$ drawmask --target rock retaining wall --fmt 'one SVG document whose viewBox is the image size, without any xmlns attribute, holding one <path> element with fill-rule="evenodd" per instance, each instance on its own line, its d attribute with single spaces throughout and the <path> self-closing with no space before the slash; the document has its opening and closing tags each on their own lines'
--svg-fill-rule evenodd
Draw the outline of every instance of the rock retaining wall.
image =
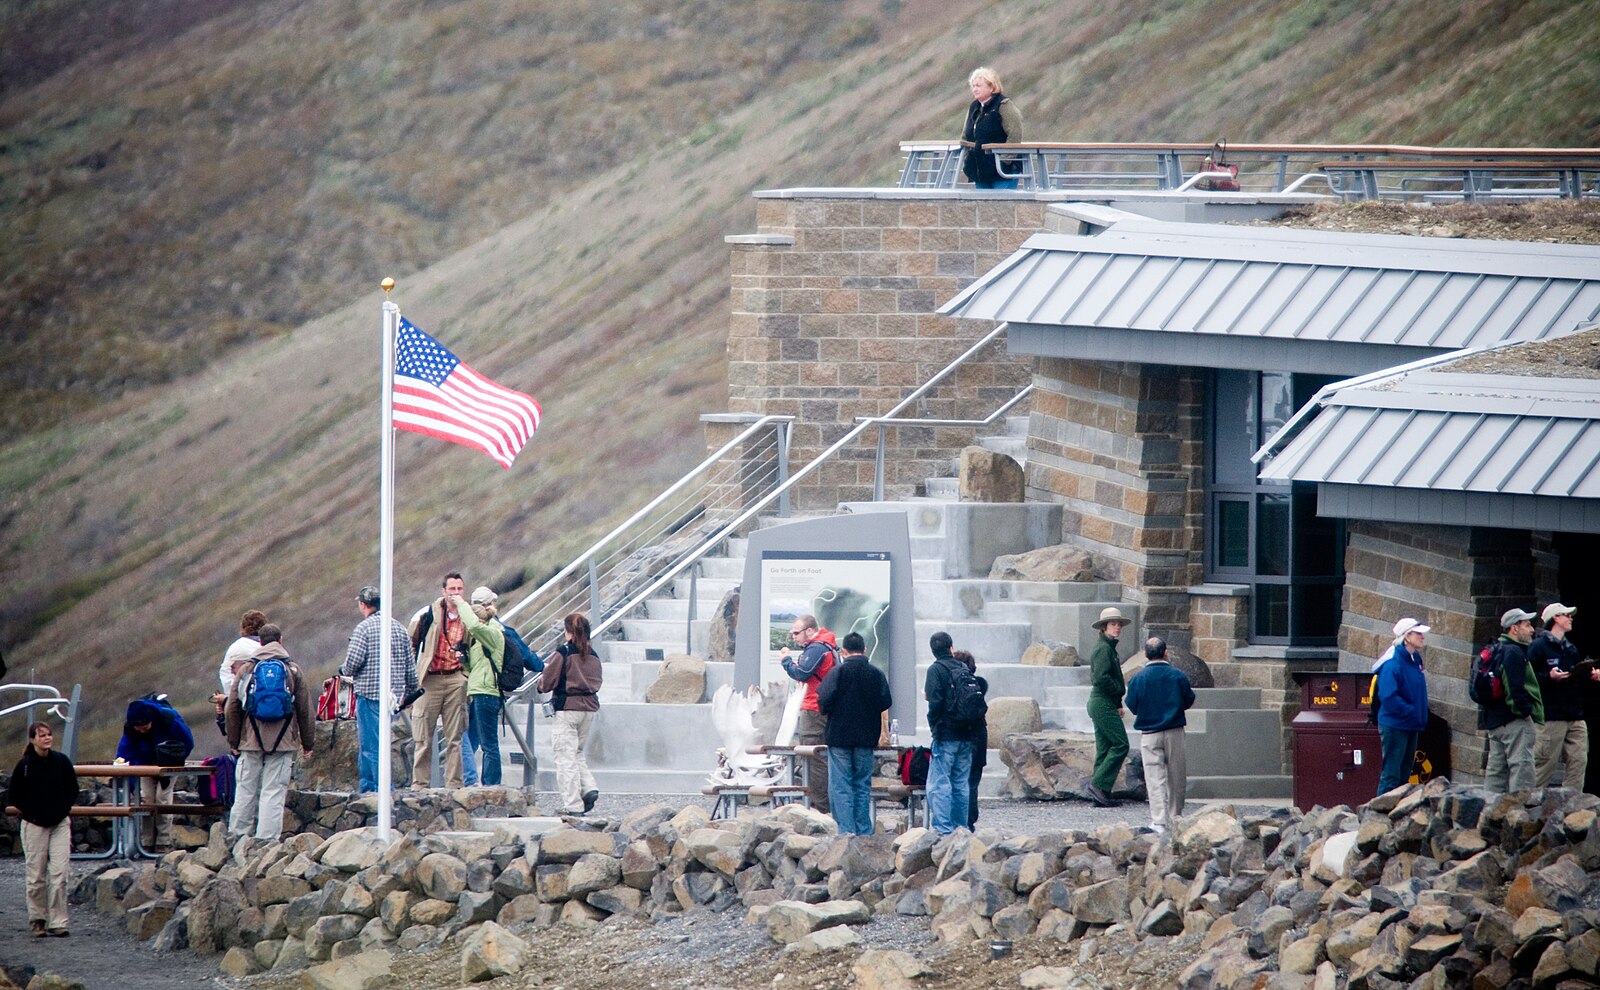
<svg viewBox="0 0 1600 990">
<path fill-rule="evenodd" d="M 564 827 L 531 840 L 485 833 L 408 834 L 383 849 L 370 829 L 227 847 L 218 829 L 204 848 L 150 865 L 106 868 L 79 884 L 78 896 L 126 917 L 129 930 L 164 947 L 223 953 L 229 975 L 296 968 L 366 952 L 425 947 L 493 920 L 504 926 L 594 925 L 615 914 L 654 916 L 694 909 L 742 909 L 782 943 L 886 913 L 925 916 L 942 940 L 1041 936 L 1071 943 L 1115 929 L 1192 948 L 1194 957 L 1177 982 L 1185 990 L 1227 987 L 1483 988 L 1592 986 L 1600 967 L 1600 798 L 1558 789 L 1508 796 L 1437 781 L 1384 796 L 1362 807 L 1242 816 L 1207 811 L 1166 835 L 1122 827 L 1007 837 L 991 831 L 940 837 L 922 829 L 860 838 L 836 836 L 831 819 L 798 806 L 712 823 L 703 809 L 649 806 L 601 829 Z"/>
</svg>

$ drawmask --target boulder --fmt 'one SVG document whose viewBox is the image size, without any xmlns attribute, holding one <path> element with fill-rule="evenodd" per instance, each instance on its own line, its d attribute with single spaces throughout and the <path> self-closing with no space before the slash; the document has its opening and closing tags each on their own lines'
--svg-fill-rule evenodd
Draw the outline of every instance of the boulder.
<svg viewBox="0 0 1600 990">
<path fill-rule="evenodd" d="M 650 703 L 659 704 L 694 705 L 705 701 L 706 679 L 706 665 L 704 660 L 686 655 L 676 654 L 667 657 L 662 663 L 657 679 L 647 690 L 645 700 Z"/>
<path fill-rule="evenodd" d="M 219 970 L 228 977 L 237 978 L 254 975 L 261 972 L 263 968 L 253 951 L 239 946 L 235 946 L 227 951 L 219 964 Z"/>
<path fill-rule="evenodd" d="M 684 841 L 690 855 L 702 864 L 730 879 L 747 864 L 745 853 L 745 842 L 737 832 L 716 828 L 701 828 L 690 833 Z"/>
<path fill-rule="evenodd" d="M 334 944 L 358 937 L 367 919 L 357 915 L 334 914 L 320 917 L 306 930 L 304 941 L 307 956 L 313 960 L 324 960 L 330 958 Z"/>
<path fill-rule="evenodd" d="M 1128 919 L 1128 881 L 1122 877 L 1088 885 L 1072 892 L 1070 912 L 1080 921 L 1092 924 L 1110 924 Z"/>
<path fill-rule="evenodd" d="M 921 961 L 909 953 L 899 950 L 870 949 L 861 953 L 851 971 L 857 990 L 916 990 L 922 978 L 932 975 L 932 971 Z"/>
<path fill-rule="evenodd" d="M 1089 799 L 1087 787 L 1092 775 L 1095 752 L 1094 738 L 1091 734 L 1049 730 L 1041 732 L 1010 734 L 1001 741 L 1001 759 L 1011 771 L 1003 790 L 1009 796 L 1035 800 Z M 1130 749 L 1130 756 L 1120 771 L 1113 790 L 1118 796 L 1142 800 L 1145 795 L 1142 767 L 1137 751 Z"/>
<path fill-rule="evenodd" d="M 1090 582 L 1096 580 L 1095 572 L 1098 561 L 1091 553 L 1063 543 L 1019 554 L 997 556 L 988 577 L 992 580 L 1011 580 L 1062 583 Z"/>
<path fill-rule="evenodd" d="M 300 990 L 376 990 L 393 985 L 396 981 L 391 968 L 391 957 L 387 951 L 376 950 L 361 953 L 308 968 L 301 975 Z"/>
<path fill-rule="evenodd" d="M 621 868 L 619 859 L 608 855 L 590 854 L 582 857 L 570 868 L 567 878 L 567 896 L 575 898 L 618 885 L 621 881 Z"/>
<path fill-rule="evenodd" d="M 386 843 L 379 839 L 375 826 L 339 832 L 327 841 L 313 858 L 324 866 L 347 873 L 356 873 L 377 863 Z"/>
<path fill-rule="evenodd" d="M 735 643 L 740 604 L 740 588 L 734 588 L 725 594 L 711 617 L 708 644 L 708 659 L 712 661 L 729 662 L 735 660 Z"/>
<path fill-rule="evenodd" d="M 293 778 L 295 789 L 303 791 L 330 791 L 355 792 L 359 783 L 358 755 L 359 751 L 357 726 L 354 720 L 315 721 L 313 731 L 315 742 L 312 757 L 297 760 Z M 393 785 L 396 789 L 410 786 L 411 780 L 412 754 L 409 718 L 398 718 L 393 721 L 393 733 L 391 742 Z"/>
<path fill-rule="evenodd" d="M 816 931 L 786 945 L 784 952 L 802 955 L 816 955 L 860 945 L 863 939 L 852 929 L 844 926 L 834 926 Z"/>
<path fill-rule="evenodd" d="M 1020 660 L 1023 665 L 1040 666 L 1077 666 L 1081 661 L 1080 655 L 1074 646 L 1053 641 L 1035 642 L 1025 649 Z"/>
<path fill-rule="evenodd" d="M 417 868 L 417 882 L 425 896 L 441 900 L 454 901 L 467 887 L 467 868 L 463 861 L 447 853 L 431 853 L 423 857 Z"/>
<path fill-rule="evenodd" d="M 792 900 L 775 903 L 767 911 L 764 919 L 769 933 L 775 941 L 786 945 L 823 928 L 846 924 L 864 924 L 870 920 L 870 912 L 866 905 L 858 901 L 831 901 L 815 904 Z"/>
<path fill-rule="evenodd" d="M 493 921 L 486 921 L 469 936 L 463 950 L 461 964 L 462 979 L 468 982 L 477 982 L 520 973 L 530 961 L 531 949 L 527 942 Z"/>
<path fill-rule="evenodd" d="M 998 749 L 1006 735 L 1016 733 L 1034 733 L 1042 730 L 1042 719 L 1040 707 L 1037 700 L 1031 697 L 1003 697 L 988 698 L 987 726 L 988 730 L 987 748 Z"/>
<path fill-rule="evenodd" d="M 538 841 L 537 864 L 557 863 L 572 864 L 586 854 L 600 853 L 611 856 L 618 855 L 618 833 L 588 831 L 565 827 L 541 836 Z M 705 816 L 704 809 L 693 808 Z"/>
<path fill-rule="evenodd" d="M 960 456 L 959 479 L 960 500 L 966 502 L 1005 503 L 1019 503 L 1025 501 L 1025 474 L 1018 462 L 1008 455 L 974 445 L 963 449 Z"/>
</svg>

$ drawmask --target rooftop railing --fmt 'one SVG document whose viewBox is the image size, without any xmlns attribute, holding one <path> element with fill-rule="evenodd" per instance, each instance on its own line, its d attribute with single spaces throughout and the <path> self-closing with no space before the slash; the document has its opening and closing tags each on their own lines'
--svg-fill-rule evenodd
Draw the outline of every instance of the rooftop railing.
<svg viewBox="0 0 1600 990">
<path fill-rule="evenodd" d="M 990 145 L 1002 173 L 1018 180 L 1018 189 L 1034 191 L 1124 191 L 1265 194 L 1324 188 L 1344 200 L 1473 201 L 1504 199 L 1600 197 L 1600 148 L 1447 148 L 1395 145 L 1323 145 L 1092 143 L 1030 142 Z M 902 188 L 954 189 L 965 180 L 960 167 L 966 145 L 958 141 L 903 141 L 903 165 L 898 185 Z M 1226 178 L 1204 175 L 1221 169 L 1228 173 Z"/>
</svg>

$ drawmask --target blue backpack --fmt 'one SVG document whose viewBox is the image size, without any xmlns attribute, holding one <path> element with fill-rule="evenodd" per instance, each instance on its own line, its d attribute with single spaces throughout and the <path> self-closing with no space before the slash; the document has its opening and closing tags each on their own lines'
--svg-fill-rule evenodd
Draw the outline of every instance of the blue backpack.
<svg viewBox="0 0 1600 990">
<path fill-rule="evenodd" d="M 242 706 L 246 715 L 250 718 L 258 743 L 264 752 L 275 752 L 287 731 L 294 712 L 294 697 L 290 687 L 290 673 L 286 660 L 270 656 L 257 662 L 246 688 Z M 278 735 L 270 751 L 265 745 L 260 734 L 258 721 L 283 722 Z"/>
</svg>

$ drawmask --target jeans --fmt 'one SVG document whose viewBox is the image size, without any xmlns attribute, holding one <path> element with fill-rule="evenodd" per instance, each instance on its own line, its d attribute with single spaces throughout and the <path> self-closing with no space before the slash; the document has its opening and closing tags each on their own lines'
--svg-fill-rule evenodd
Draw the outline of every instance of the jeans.
<svg viewBox="0 0 1600 990">
<path fill-rule="evenodd" d="M 828 786 L 832 814 L 841 834 L 871 835 L 874 831 L 871 802 L 871 778 L 875 763 L 873 747 L 841 747 L 829 746 L 827 753 L 829 771 Z"/>
<path fill-rule="evenodd" d="M 969 786 L 974 743 L 964 740 L 935 740 L 932 745 L 927 787 L 927 796 L 933 830 L 939 834 L 948 834 L 964 824 L 968 809 Z"/>
<path fill-rule="evenodd" d="M 1018 186 L 1018 180 L 1015 178 L 998 179 L 991 183 L 979 181 L 974 184 L 976 189 L 1015 190 Z"/>
<path fill-rule="evenodd" d="M 474 749 L 481 747 L 482 755 L 480 781 L 485 786 L 499 786 L 502 776 L 498 726 L 502 701 L 498 695 L 474 694 L 469 696 L 469 726 L 468 737 Z"/>
<path fill-rule="evenodd" d="M 368 793 L 377 791 L 378 778 L 380 714 L 381 706 L 379 701 L 357 695 L 356 706 L 358 737 L 358 793 Z"/>
<path fill-rule="evenodd" d="M 1388 727 L 1380 725 L 1379 730 L 1382 747 L 1382 768 L 1377 794 L 1383 794 L 1408 782 L 1415 762 L 1415 755 L 1421 732 Z"/>
<path fill-rule="evenodd" d="M 480 782 L 479 770 L 476 752 L 477 744 L 472 725 L 470 699 L 469 697 L 467 712 L 467 719 L 466 728 L 461 749 L 464 785 L 470 787 L 478 786 Z"/>
</svg>

